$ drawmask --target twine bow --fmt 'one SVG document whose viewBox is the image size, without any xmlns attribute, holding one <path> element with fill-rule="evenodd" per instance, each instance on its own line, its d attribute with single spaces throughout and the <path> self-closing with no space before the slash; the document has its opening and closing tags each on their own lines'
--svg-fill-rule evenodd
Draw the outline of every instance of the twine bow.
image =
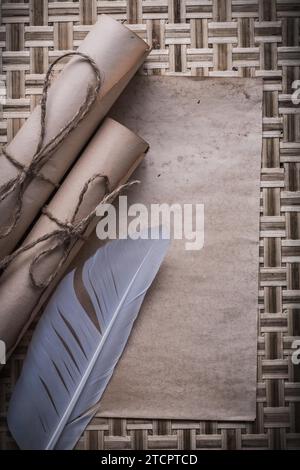
<svg viewBox="0 0 300 470">
<path fill-rule="evenodd" d="M 50 65 L 45 78 L 41 102 L 41 116 L 40 120 L 41 128 L 38 144 L 30 165 L 26 166 L 16 160 L 13 156 L 9 154 L 5 148 L 2 151 L 3 156 L 20 171 L 19 174 L 0 186 L 0 203 L 6 199 L 11 193 L 16 192 L 17 196 L 17 200 L 12 212 L 12 218 L 10 224 L 0 231 L 0 239 L 9 235 L 16 225 L 21 215 L 23 202 L 23 195 L 29 183 L 34 176 L 55 186 L 58 186 L 41 173 L 40 170 L 44 164 L 48 162 L 53 153 L 71 131 L 79 124 L 89 111 L 96 99 L 100 89 L 101 83 L 100 71 L 97 66 L 94 60 L 85 53 L 75 51 L 66 53 L 59 57 Z M 75 55 L 79 56 L 89 63 L 95 75 L 95 86 L 89 85 L 85 100 L 79 108 L 73 117 L 47 144 L 43 146 L 46 127 L 46 113 L 47 107 L 48 89 L 51 83 L 51 77 L 54 66 L 61 60 L 66 57 Z"/>
<path fill-rule="evenodd" d="M 109 181 L 107 176 L 100 174 L 96 174 L 87 181 L 81 191 L 71 220 L 66 222 L 61 221 L 51 214 L 47 208 L 43 208 L 43 212 L 51 221 L 55 222 L 58 228 L 19 248 L 10 255 L 6 256 L 0 263 L 0 270 L 4 270 L 11 262 L 21 254 L 31 249 L 41 243 L 51 240 L 55 240 L 54 244 L 39 253 L 35 255 L 29 266 L 29 274 L 32 285 L 36 288 L 43 289 L 47 287 L 57 275 L 69 255 L 72 248 L 77 240 L 81 239 L 86 240 L 84 235 L 87 228 L 97 212 L 97 207 L 85 217 L 77 222 L 76 219 L 79 210 L 91 183 L 98 178 L 105 180 L 106 192 L 100 204 L 104 204 L 110 201 L 122 191 L 127 188 L 140 181 L 132 181 L 123 185 L 118 186 L 115 190 L 110 191 L 109 186 Z M 48 278 L 43 282 L 38 280 L 35 274 L 35 269 L 42 259 L 49 256 L 54 252 L 61 249 L 63 253 L 58 265 Z"/>
</svg>

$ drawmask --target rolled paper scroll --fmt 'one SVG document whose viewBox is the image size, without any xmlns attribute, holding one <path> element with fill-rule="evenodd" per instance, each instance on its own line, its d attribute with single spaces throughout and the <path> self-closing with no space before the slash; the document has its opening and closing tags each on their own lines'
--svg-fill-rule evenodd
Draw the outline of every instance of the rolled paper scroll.
<svg viewBox="0 0 300 470">
<path fill-rule="evenodd" d="M 148 148 L 148 144 L 138 136 L 114 120 L 107 118 L 94 136 L 69 174 L 51 201 L 47 208 L 46 214 L 40 216 L 38 220 L 22 244 L 19 250 L 32 244 L 33 247 L 17 255 L 4 271 L 0 279 L 0 296 L 1 300 L 0 321 L 0 339 L 5 342 L 8 356 L 9 356 L 32 320 L 46 301 L 71 261 L 78 252 L 83 243 L 83 236 L 88 236 L 95 227 L 97 218 L 92 217 L 87 228 L 85 225 L 81 231 L 80 225 L 95 209 L 104 196 L 126 182 L 129 177 L 140 162 Z M 30 272 L 35 281 L 42 286 L 57 270 L 63 258 L 64 262 L 58 274 L 47 287 L 43 288 L 34 285 L 30 276 Z M 37 244 L 34 242 L 53 233 L 48 239 Z"/>
<path fill-rule="evenodd" d="M 22 239 L 41 208 L 51 195 L 56 184 L 60 182 L 116 99 L 141 65 L 149 52 L 149 46 L 139 37 L 125 26 L 106 15 L 101 15 L 99 20 L 93 27 L 80 46 L 78 50 L 92 59 L 100 71 L 101 81 L 100 91 L 96 100 L 83 120 L 67 135 L 48 161 L 42 167 L 40 173 L 47 178 L 48 182 L 32 175 L 27 181 L 22 196 L 22 206 L 19 218 L 9 233 L 0 237 L 0 259 L 10 253 Z M 71 121 L 85 101 L 88 88 L 95 86 L 95 71 L 88 62 L 80 57 L 74 57 L 64 68 L 49 89 L 48 94 L 45 121 L 45 132 L 43 143 L 44 147 Z M 7 153 L 15 160 L 21 164 L 20 168 L 2 155 L 0 161 L 0 188 L 19 175 L 22 168 L 30 165 L 37 148 L 41 132 L 41 108 L 39 104 L 12 141 L 7 147 Z M 1 231 L 11 224 L 12 217 L 18 200 L 17 191 L 13 191 L 0 202 L 0 225 Z"/>
</svg>

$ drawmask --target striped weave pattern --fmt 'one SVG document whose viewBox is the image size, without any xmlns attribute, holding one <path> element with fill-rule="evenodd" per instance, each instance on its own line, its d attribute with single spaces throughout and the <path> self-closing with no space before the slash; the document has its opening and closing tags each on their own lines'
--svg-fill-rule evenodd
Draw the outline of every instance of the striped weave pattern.
<svg viewBox="0 0 300 470">
<path fill-rule="evenodd" d="M 292 103 L 293 82 L 300 79 L 300 0 L 90 0 L 64 1 L 30 0 L 9 2 L 2 0 L 0 31 L 0 96 L 3 114 L 0 124 L 0 143 L 4 144 L 11 140 L 40 99 L 44 75 L 50 63 L 64 52 L 76 49 L 100 14 L 105 13 L 125 23 L 154 47 L 144 67 L 147 74 L 219 77 L 262 77 L 264 81 L 263 138 L 261 181 L 260 268 L 258 346 L 257 418 L 254 423 L 238 423 L 154 420 L 108 419 L 94 418 L 76 447 L 85 449 L 300 449 L 300 366 L 293 365 L 291 359 L 293 341 L 300 337 L 300 107 Z M 6 427 L 5 415 L 12 387 L 17 379 L 32 332 L 28 333 L 0 377 L 0 448 L 8 449 L 16 447 Z"/>
</svg>

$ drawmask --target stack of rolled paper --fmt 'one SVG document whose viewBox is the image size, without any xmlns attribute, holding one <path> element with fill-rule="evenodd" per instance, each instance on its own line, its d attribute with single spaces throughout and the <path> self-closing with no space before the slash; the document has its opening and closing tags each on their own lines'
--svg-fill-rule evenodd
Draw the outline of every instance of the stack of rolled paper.
<svg viewBox="0 0 300 470">
<path fill-rule="evenodd" d="M 60 74 L 49 88 L 50 70 L 46 77 L 42 100 L 1 156 L 0 168 L 0 265 L 3 271 L 0 280 L 1 309 L 0 314 L 0 339 L 5 341 L 9 357 L 35 315 L 46 301 L 66 268 L 83 243 L 83 238 L 89 234 L 95 225 L 95 209 L 105 196 L 114 196 L 116 188 L 126 182 L 143 157 L 149 146 L 145 141 L 114 120 L 107 118 L 103 121 L 108 111 L 143 62 L 150 50 L 148 45 L 125 26 L 103 14 L 84 40 L 79 48 Z M 45 205 L 53 193 L 53 198 Z"/>
</svg>

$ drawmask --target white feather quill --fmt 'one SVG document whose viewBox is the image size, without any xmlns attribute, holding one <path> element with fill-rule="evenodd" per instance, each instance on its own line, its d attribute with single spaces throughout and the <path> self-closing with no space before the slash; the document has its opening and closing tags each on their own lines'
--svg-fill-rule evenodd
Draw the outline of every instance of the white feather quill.
<svg viewBox="0 0 300 470">
<path fill-rule="evenodd" d="M 107 244 L 85 263 L 82 272 L 82 280 L 94 309 L 94 316 L 88 315 L 78 299 L 73 286 L 74 280 L 74 270 L 62 280 L 50 301 L 36 329 L 26 357 L 21 375 L 13 392 L 8 411 L 8 427 L 21 449 L 72 449 L 95 412 L 95 406 L 99 401 L 112 375 L 115 366 L 122 353 L 147 290 L 151 284 L 165 255 L 170 240 L 158 239 L 117 240 Z"/>
</svg>

